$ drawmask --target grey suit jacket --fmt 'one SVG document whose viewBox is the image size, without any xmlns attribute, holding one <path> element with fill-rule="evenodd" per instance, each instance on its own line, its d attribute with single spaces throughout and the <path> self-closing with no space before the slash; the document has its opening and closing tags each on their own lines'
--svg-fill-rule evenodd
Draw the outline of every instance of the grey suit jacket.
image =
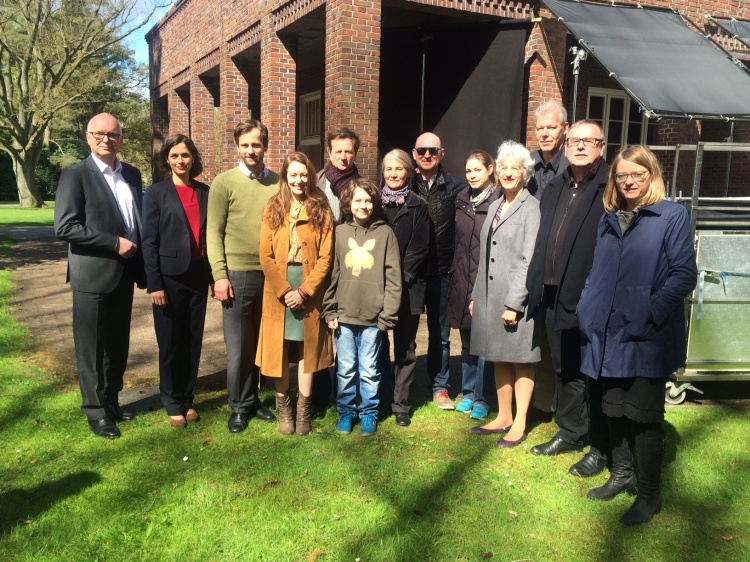
<svg viewBox="0 0 750 562">
<path fill-rule="evenodd" d="M 68 262 L 68 280 L 73 290 L 94 293 L 108 293 L 113 291 L 126 271 L 139 286 L 145 286 L 145 273 L 140 249 L 134 257 L 127 260 L 118 255 L 116 248 L 118 237 L 126 237 L 126 227 L 113 192 L 90 155 L 84 160 L 62 171 L 56 192 L 54 226 L 57 238 L 69 243 Z M 140 172 L 134 167 L 122 162 L 122 175 L 131 188 L 134 200 L 136 225 L 139 236 L 141 231 L 142 182 Z"/>
</svg>

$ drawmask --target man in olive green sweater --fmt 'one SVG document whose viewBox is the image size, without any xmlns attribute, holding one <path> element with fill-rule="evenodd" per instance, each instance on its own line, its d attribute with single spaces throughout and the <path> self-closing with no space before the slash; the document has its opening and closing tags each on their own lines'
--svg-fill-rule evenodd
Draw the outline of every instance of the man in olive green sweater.
<svg viewBox="0 0 750 562">
<path fill-rule="evenodd" d="M 268 130 L 259 120 L 247 120 L 239 123 L 234 129 L 234 138 L 240 159 L 238 166 L 217 176 L 209 189 L 206 236 L 208 257 L 214 281 L 214 297 L 223 304 L 223 329 L 227 355 L 227 377 L 228 399 L 232 412 L 228 421 L 228 429 L 232 434 L 246 430 L 250 416 L 269 422 L 275 421 L 274 415 L 259 402 L 257 389 L 259 373 L 255 362 L 263 289 L 263 276 L 259 259 L 260 226 L 267 201 L 278 192 L 278 175 L 264 166 L 264 155 L 268 145 Z"/>
</svg>

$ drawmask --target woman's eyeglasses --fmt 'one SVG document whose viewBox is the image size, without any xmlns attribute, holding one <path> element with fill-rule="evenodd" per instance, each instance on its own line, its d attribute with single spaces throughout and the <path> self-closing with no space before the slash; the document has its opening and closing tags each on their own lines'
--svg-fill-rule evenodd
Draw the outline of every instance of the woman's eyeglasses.
<svg viewBox="0 0 750 562">
<path fill-rule="evenodd" d="M 622 173 L 618 173 L 614 175 L 615 179 L 618 184 L 624 184 L 628 177 L 632 177 L 634 182 L 641 182 L 645 180 L 649 173 L 648 171 L 638 171 L 640 172 Z"/>
</svg>

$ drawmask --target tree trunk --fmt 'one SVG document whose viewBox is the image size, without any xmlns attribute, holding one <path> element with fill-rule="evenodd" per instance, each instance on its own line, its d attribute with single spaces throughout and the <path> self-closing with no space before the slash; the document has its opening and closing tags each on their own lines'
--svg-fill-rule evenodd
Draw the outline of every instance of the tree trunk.
<svg viewBox="0 0 750 562">
<path fill-rule="evenodd" d="M 44 200 L 36 184 L 35 169 L 39 159 L 40 151 L 32 149 L 20 153 L 21 159 L 11 153 L 13 168 L 15 174 L 20 207 L 40 207 L 44 206 Z"/>
</svg>

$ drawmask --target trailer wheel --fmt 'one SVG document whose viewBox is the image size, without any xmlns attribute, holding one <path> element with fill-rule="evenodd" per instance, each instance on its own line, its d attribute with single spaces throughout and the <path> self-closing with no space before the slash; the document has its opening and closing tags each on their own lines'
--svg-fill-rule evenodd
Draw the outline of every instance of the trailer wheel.
<svg viewBox="0 0 750 562">
<path fill-rule="evenodd" d="M 674 383 L 670 381 L 666 385 L 665 396 L 665 400 L 668 404 L 677 405 L 683 403 L 686 399 L 686 389 L 680 389 L 676 387 Z"/>
</svg>

